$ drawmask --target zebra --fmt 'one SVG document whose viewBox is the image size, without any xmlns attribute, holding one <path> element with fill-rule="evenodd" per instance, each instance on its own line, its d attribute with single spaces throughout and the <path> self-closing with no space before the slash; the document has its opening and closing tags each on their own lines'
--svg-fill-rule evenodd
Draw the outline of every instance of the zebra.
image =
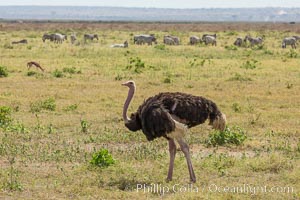
<svg viewBox="0 0 300 200">
<path fill-rule="evenodd" d="M 134 38 L 134 44 L 142 45 L 143 44 L 147 43 L 148 45 L 152 45 L 152 41 L 153 42 L 156 44 L 157 44 L 155 36 L 153 34 L 151 35 L 135 35 Z"/>
<path fill-rule="evenodd" d="M 19 41 L 13 41 L 12 44 L 26 44 L 29 42 L 25 39 L 23 39 Z"/>
<path fill-rule="evenodd" d="M 205 45 L 212 44 L 212 46 L 216 46 L 217 45 L 216 38 L 212 36 L 209 35 L 205 36 L 202 40 L 204 41 Z"/>
<path fill-rule="evenodd" d="M 55 33 L 54 36 L 54 42 L 57 43 L 61 43 L 65 40 L 67 40 L 67 36 L 59 33 Z"/>
<path fill-rule="evenodd" d="M 202 39 L 204 42 L 204 38 L 207 36 L 210 36 L 215 38 L 216 39 L 217 39 L 217 35 L 215 34 L 203 34 Z"/>
<path fill-rule="evenodd" d="M 163 43 L 169 45 L 175 45 L 175 43 L 174 39 L 168 36 L 164 36 L 164 38 Z"/>
<path fill-rule="evenodd" d="M 127 40 L 122 44 L 114 44 L 109 47 L 113 48 L 128 48 L 128 44 Z"/>
<path fill-rule="evenodd" d="M 190 39 L 190 45 L 194 45 L 202 42 L 202 39 L 196 36 L 191 36 Z"/>
<path fill-rule="evenodd" d="M 166 35 L 165 37 L 164 35 L 164 43 L 170 45 L 179 45 L 180 44 L 180 40 L 179 37 L 175 36 Z"/>
<path fill-rule="evenodd" d="M 244 42 L 247 42 L 247 39 L 250 43 L 252 48 L 255 44 L 256 45 L 262 44 L 263 40 L 261 37 L 253 38 L 251 36 L 247 35 L 244 40 Z"/>
<path fill-rule="evenodd" d="M 290 46 L 294 49 L 296 49 L 296 39 L 293 37 L 286 37 L 288 38 L 284 38 L 282 44 L 282 48 L 286 48 L 286 45 L 292 45 Z"/>
<path fill-rule="evenodd" d="M 54 35 L 56 34 L 49 34 L 45 33 L 42 38 L 43 42 L 45 42 L 47 40 L 54 41 L 55 40 L 55 36 Z"/>
<path fill-rule="evenodd" d="M 84 34 L 84 41 L 86 42 L 88 40 L 93 41 L 95 39 L 99 40 L 98 35 L 99 34 Z"/>
<path fill-rule="evenodd" d="M 237 46 L 241 47 L 243 43 L 243 38 L 241 37 L 239 37 L 235 40 L 234 45 Z"/>
</svg>

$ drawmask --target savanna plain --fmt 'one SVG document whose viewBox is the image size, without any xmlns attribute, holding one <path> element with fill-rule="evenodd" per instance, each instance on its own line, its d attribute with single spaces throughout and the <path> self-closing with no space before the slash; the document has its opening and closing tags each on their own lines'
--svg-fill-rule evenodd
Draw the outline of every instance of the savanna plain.
<svg viewBox="0 0 300 200">
<path fill-rule="evenodd" d="M 3 22 L 0 26 L 0 125 L 0 199 L 264 199 L 300 199 L 300 49 L 281 49 L 281 42 L 284 37 L 300 34 L 300 24 L 282 24 L 264 23 L 258 24 L 211 23 L 179 24 L 148 23 L 55 23 Z M 197 182 L 190 185 L 188 170 L 183 153 L 179 150 L 176 156 L 173 180 L 167 183 L 166 178 L 169 160 L 168 143 L 162 138 L 148 142 L 142 132 L 131 132 L 127 130 L 122 119 L 122 109 L 128 90 L 120 84 L 128 80 L 134 80 L 138 88 L 128 112 L 134 112 L 145 99 L 161 92 L 183 92 L 206 97 L 214 101 L 227 117 L 227 126 L 233 133 L 235 129 L 243 135 L 232 136 L 235 142 L 229 142 L 215 131 L 206 123 L 189 130 L 186 139 L 189 145 Z M 238 36 L 248 35 L 265 37 L 263 45 L 254 47 L 236 47 L 232 44 Z M 63 33 L 69 35 L 75 32 L 78 38 L 74 45 L 68 40 L 59 45 L 49 41 L 42 42 L 43 33 Z M 217 46 L 189 45 L 189 36 L 196 35 L 200 37 L 205 33 L 217 33 Z M 140 33 L 155 34 L 159 44 L 147 45 L 133 45 L 133 36 Z M 181 40 L 181 46 L 168 46 L 163 44 L 163 35 L 177 35 Z M 103 155 L 109 154 L 105 165 L 96 165 L 95 156 L 101 149 Z M 83 38 L 84 33 L 97 33 L 100 39 L 85 43 Z M 28 70 L 26 65 L 30 61 L 35 61 L 45 68 L 45 73 L 33 67 Z M 111 44 L 124 42 L 129 41 L 129 48 L 110 48 Z M 10 44 L 21 39 L 28 39 L 28 44 Z"/>
</svg>

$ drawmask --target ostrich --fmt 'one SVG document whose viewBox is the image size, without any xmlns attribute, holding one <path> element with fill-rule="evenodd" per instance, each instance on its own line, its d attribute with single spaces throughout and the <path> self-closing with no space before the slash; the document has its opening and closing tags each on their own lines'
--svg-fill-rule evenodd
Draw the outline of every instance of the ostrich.
<svg viewBox="0 0 300 200">
<path fill-rule="evenodd" d="M 168 139 L 170 158 L 169 169 L 166 181 L 172 181 L 174 162 L 176 151 L 175 139 L 179 144 L 181 149 L 185 156 L 187 163 L 191 182 L 196 182 L 196 177 L 193 169 L 189 151 L 189 145 L 184 141 L 184 136 L 187 131 L 187 129 L 203 123 L 209 118 L 209 123 L 214 129 L 223 130 L 225 129 L 226 120 L 226 116 L 220 111 L 215 103 L 203 97 L 182 93 L 173 93 L 167 92 L 159 94 L 149 98 L 138 108 L 137 112 L 131 114 L 130 119 L 127 115 L 127 111 L 130 103 L 134 95 L 136 87 L 134 81 L 127 81 L 121 85 L 129 87 L 128 95 L 123 108 L 123 119 L 126 127 L 131 131 L 135 131 L 142 130 L 148 141 L 154 140 L 155 138 L 162 137 Z"/>
</svg>

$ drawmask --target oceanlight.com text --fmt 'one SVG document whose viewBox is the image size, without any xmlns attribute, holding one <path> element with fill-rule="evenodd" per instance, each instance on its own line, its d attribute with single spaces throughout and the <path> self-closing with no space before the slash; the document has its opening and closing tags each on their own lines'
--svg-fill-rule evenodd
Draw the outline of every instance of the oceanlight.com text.
<svg viewBox="0 0 300 200">
<path fill-rule="evenodd" d="M 296 192 L 293 187 L 289 186 L 270 186 L 268 185 L 260 186 L 249 184 L 243 184 L 235 186 L 230 186 L 220 185 L 213 183 L 206 185 L 198 186 L 200 185 L 191 184 L 183 185 L 179 184 L 169 185 L 157 184 L 151 183 L 153 184 L 136 184 L 136 192 L 149 193 L 155 193 L 163 195 L 170 193 L 201 193 L 199 192 L 206 193 L 223 193 L 244 194 L 255 195 L 261 193 L 284 193 L 291 194 Z"/>
</svg>

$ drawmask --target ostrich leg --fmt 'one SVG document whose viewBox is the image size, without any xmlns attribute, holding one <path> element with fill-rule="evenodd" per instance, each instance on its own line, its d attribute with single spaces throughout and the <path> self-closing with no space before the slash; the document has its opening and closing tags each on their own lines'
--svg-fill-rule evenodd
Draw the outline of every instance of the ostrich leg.
<svg viewBox="0 0 300 200">
<path fill-rule="evenodd" d="M 183 138 L 178 138 L 177 140 L 180 146 L 180 147 L 186 158 L 189 172 L 190 176 L 190 181 L 194 183 L 196 182 L 196 177 L 194 173 L 190 156 L 189 147 L 187 143 L 185 142 Z"/>
<path fill-rule="evenodd" d="M 172 180 L 173 170 L 174 166 L 174 162 L 176 153 L 176 145 L 174 139 L 169 139 L 168 141 L 169 145 L 170 161 L 169 165 L 169 169 L 168 174 L 166 182 L 167 180 L 167 182 Z"/>
</svg>

